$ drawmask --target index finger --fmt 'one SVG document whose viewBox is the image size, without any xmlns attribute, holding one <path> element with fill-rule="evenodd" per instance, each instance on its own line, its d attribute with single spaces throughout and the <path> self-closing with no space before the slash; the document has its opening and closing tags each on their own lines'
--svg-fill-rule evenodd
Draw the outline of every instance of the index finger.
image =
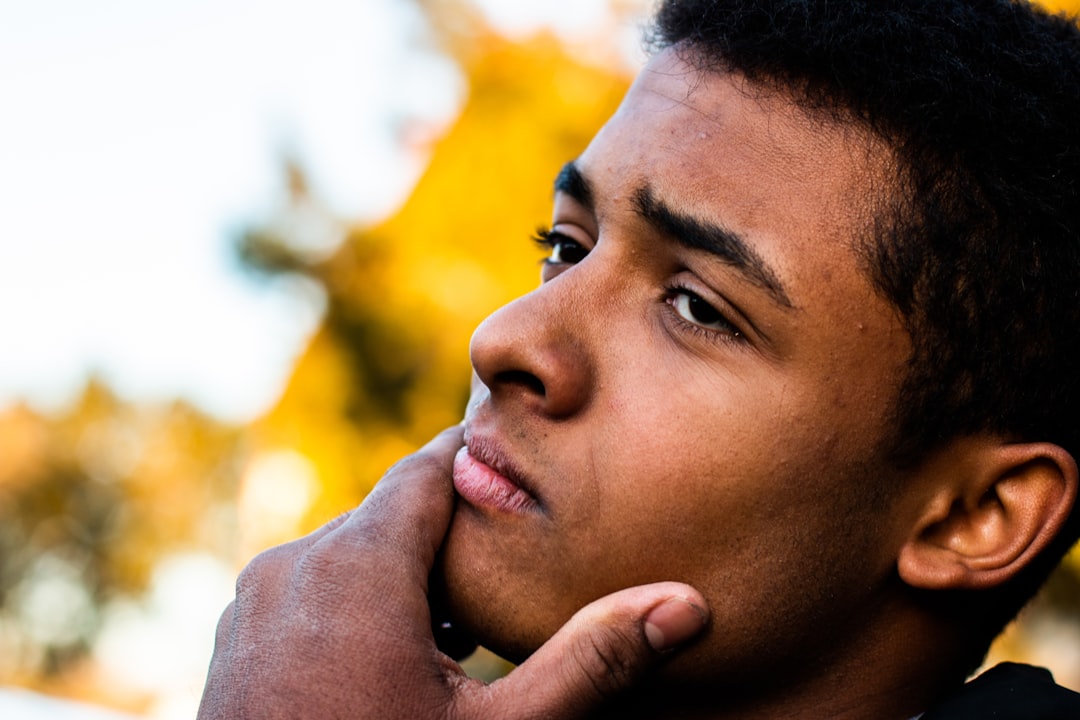
<svg viewBox="0 0 1080 720">
<path fill-rule="evenodd" d="M 340 526 L 331 531 L 335 543 L 353 544 L 370 565 L 379 566 L 366 568 L 367 572 L 382 572 L 393 576 L 403 571 L 415 571 L 415 580 L 425 583 L 448 527 L 453 512 L 454 496 L 452 477 L 453 459 L 463 444 L 463 427 L 455 426 L 443 431 L 419 450 L 391 467 L 360 506 L 349 515 Z M 389 552 L 371 552 L 375 548 L 383 548 Z"/>
</svg>

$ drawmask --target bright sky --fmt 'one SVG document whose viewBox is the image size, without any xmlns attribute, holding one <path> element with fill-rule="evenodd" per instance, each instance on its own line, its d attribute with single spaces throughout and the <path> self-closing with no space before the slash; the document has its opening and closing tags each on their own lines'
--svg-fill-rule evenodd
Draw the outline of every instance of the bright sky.
<svg viewBox="0 0 1080 720">
<path fill-rule="evenodd" d="M 230 250 L 237 229 L 267 220 L 283 198 L 281 155 L 290 151 L 305 165 L 318 195 L 343 219 L 375 218 L 393 211 L 422 170 L 423 161 L 397 146 L 401 120 L 444 123 L 456 113 L 463 83 L 449 64 L 409 48 L 420 26 L 411 3 L 396 0 L 0 0 L 0 407 L 22 398 L 47 409 L 64 405 L 95 370 L 128 399 L 143 401 L 183 396 L 224 419 L 244 422 L 272 405 L 318 318 L 319 306 L 295 292 L 254 283 L 237 269 Z M 106 674 L 158 696 L 152 717 L 163 720 L 194 717 L 217 616 L 231 594 L 234 570 L 207 556 L 177 557 L 161 565 L 145 603 L 113 609 L 97 653 Z M 517 34 L 547 23 L 570 35 L 584 32 L 604 22 L 606 0 L 478 0 L 498 27 Z M 73 594 L 58 585 L 50 598 L 70 603 Z M 32 702 L 9 694 L 0 704 Z M 189 601 L 196 586 L 200 602 Z"/>
<path fill-rule="evenodd" d="M 398 148 L 395 127 L 404 118 L 443 122 L 457 111 L 462 81 L 446 62 L 409 50 L 419 26 L 413 4 L 399 0 L 97 0 L 0 0 L 0 338 L 0 407 L 22 397 L 48 409 L 69 400 L 93 370 L 129 399 L 152 400 L 182 395 L 223 418 L 241 421 L 255 416 L 274 401 L 297 353 L 318 321 L 318 303 L 286 288 L 255 284 L 236 270 L 229 245 L 237 229 L 265 219 L 283 195 L 280 161 L 283 151 L 296 154 L 309 171 L 317 192 L 342 218 L 374 218 L 392 211 L 414 182 L 423 162 Z M 561 0 L 538 3 L 480 0 L 497 25 L 518 33 L 546 22 L 571 32 L 593 27 L 604 17 L 604 0 Z"/>
<path fill-rule="evenodd" d="M 407 188 L 419 167 L 395 150 L 393 119 L 414 114 L 449 115 L 455 106 L 460 84 L 451 68 L 406 52 L 411 5 L 390 0 L 343 2 L 335 0 L 201 0 L 159 1 L 0 0 L 0 323 L 0 401 L 24 395 L 40 404 L 57 404 L 80 387 L 88 370 L 96 369 L 126 396 L 149 400 L 183 394 L 215 413 L 238 420 L 251 416 L 272 402 L 293 358 L 317 320 L 317 307 L 284 292 L 252 283 L 238 273 L 230 255 L 230 236 L 247 222 L 263 220 L 282 193 L 279 159 L 283 150 L 294 150 L 310 168 L 319 192 L 344 216 L 374 215 L 391 207 Z M 395 68 L 393 78 L 373 68 Z"/>
</svg>

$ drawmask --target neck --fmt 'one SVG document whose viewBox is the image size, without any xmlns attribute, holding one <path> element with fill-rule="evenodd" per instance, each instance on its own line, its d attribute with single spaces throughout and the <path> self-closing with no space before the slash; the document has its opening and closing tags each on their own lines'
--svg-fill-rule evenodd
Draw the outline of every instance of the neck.
<svg viewBox="0 0 1080 720">
<path fill-rule="evenodd" d="M 707 686 L 692 687 L 661 674 L 618 701 L 602 718 L 688 720 L 790 720 L 828 717 L 837 720 L 907 720 L 931 708 L 940 698 L 963 682 L 963 673 L 958 671 L 951 627 L 911 610 L 899 621 L 893 612 L 883 630 L 867 627 L 854 645 L 832 655 L 822 655 L 803 660 L 800 666 L 777 668 L 764 679 L 733 678 L 729 680 L 719 679 Z"/>
</svg>

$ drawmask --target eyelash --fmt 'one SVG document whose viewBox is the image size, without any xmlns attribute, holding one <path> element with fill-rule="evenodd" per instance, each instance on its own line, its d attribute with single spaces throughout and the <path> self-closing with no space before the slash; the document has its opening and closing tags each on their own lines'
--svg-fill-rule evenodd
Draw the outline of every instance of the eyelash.
<svg viewBox="0 0 1080 720">
<path fill-rule="evenodd" d="M 547 265 L 557 265 L 565 263 L 575 263 L 580 261 L 589 251 L 586 247 L 567 235 L 546 227 L 539 227 L 532 236 L 533 241 L 549 255 L 542 262 Z M 555 252 L 562 247 L 571 245 L 581 250 L 581 257 L 576 259 L 554 259 Z"/>
<path fill-rule="evenodd" d="M 671 284 L 665 288 L 665 302 L 668 307 L 675 322 L 684 329 L 703 338 L 714 341 L 727 342 L 741 342 L 745 340 L 743 333 L 728 319 L 727 315 L 706 301 L 696 292 L 681 284 Z M 716 314 L 723 328 L 712 328 L 701 325 L 686 319 L 674 305 L 677 297 L 683 295 L 698 300 Z"/>
<path fill-rule="evenodd" d="M 545 226 L 539 226 L 530 237 L 533 242 L 541 249 L 549 251 L 553 249 L 558 239 L 555 233 L 549 228 Z"/>
<path fill-rule="evenodd" d="M 735 325 L 728 320 L 725 314 L 707 302 L 696 292 L 681 284 L 671 284 L 665 288 L 665 302 L 674 320 L 683 329 L 693 334 L 711 341 L 726 342 L 739 342 L 744 340 L 744 335 Z M 538 227 L 531 239 L 541 248 L 550 254 L 542 262 L 547 265 L 556 265 L 564 263 L 575 263 L 581 260 L 557 260 L 552 257 L 560 246 L 571 244 L 582 250 L 582 257 L 590 252 L 583 245 L 564 234 L 546 227 Z M 701 302 L 719 317 L 718 321 L 726 325 L 725 329 L 704 327 L 685 318 L 674 305 L 676 298 L 683 295 Z"/>
</svg>

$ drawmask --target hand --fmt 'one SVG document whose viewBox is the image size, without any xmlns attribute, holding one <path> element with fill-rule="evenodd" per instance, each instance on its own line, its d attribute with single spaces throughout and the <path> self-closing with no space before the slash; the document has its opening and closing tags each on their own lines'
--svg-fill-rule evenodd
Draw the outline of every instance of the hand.
<svg viewBox="0 0 1080 720">
<path fill-rule="evenodd" d="M 506 677 L 488 685 L 467 677 L 458 665 L 438 648 L 432 633 L 427 580 L 453 511 L 452 458 L 463 442 L 460 427 L 443 432 L 420 451 L 395 465 L 358 509 L 303 538 L 260 554 L 239 576 L 236 599 L 223 614 L 199 714 L 200 720 L 377 718 L 381 720 L 580 718 L 635 682 L 669 650 L 696 635 L 707 622 L 706 604 L 698 592 L 683 584 L 664 583 L 628 589 L 594 602 L 576 614 L 548 643 Z"/>
</svg>

